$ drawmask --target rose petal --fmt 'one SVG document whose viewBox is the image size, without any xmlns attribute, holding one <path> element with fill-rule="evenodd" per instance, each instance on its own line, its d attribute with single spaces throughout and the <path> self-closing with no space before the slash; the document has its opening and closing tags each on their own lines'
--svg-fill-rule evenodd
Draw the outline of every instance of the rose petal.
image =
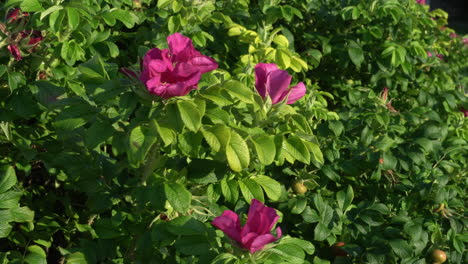
<svg viewBox="0 0 468 264">
<path fill-rule="evenodd" d="M 306 88 L 303 82 L 301 82 L 296 85 L 297 86 L 292 87 L 289 93 L 287 101 L 287 104 L 291 104 L 295 102 L 304 96 L 306 92 Z"/>
<path fill-rule="evenodd" d="M 240 236 L 240 229 L 241 231 L 240 223 L 238 215 L 234 212 L 229 210 L 225 210 L 221 216 L 215 218 L 212 222 L 213 225 L 217 228 L 221 230 L 232 239 L 240 243 L 242 243 Z"/>
<path fill-rule="evenodd" d="M 168 44 L 170 52 L 174 56 L 173 61 L 184 62 L 186 62 L 190 60 L 194 55 L 197 52 L 194 47 L 191 39 L 182 35 L 183 34 L 177 33 L 175 33 L 167 37 Z"/>
<path fill-rule="evenodd" d="M 262 234 L 264 235 L 257 236 L 251 243 L 248 249 L 249 249 L 251 253 L 253 253 L 264 248 L 264 246 L 277 240 L 277 238 L 270 234 Z"/>
<path fill-rule="evenodd" d="M 268 92 L 268 90 L 266 86 L 267 77 L 270 72 L 275 70 L 279 70 L 276 64 L 272 64 L 258 63 L 255 67 L 255 84 L 257 91 L 263 99 L 267 96 Z"/>
<path fill-rule="evenodd" d="M 213 59 L 207 56 L 202 55 L 200 54 L 190 59 L 190 64 L 191 64 L 197 68 L 202 74 L 205 73 L 209 72 L 218 68 L 218 66 L 217 62 Z"/>
<path fill-rule="evenodd" d="M 288 89 L 292 79 L 292 76 L 289 75 L 287 71 L 281 70 L 274 70 L 268 74 L 266 84 L 267 91 L 272 101 L 272 104 L 276 104 L 282 101 L 286 97 L 288 93 Z"/>
<path fill-rule="evenodd" d="M 22 58 L 20 50 L 18 47 L 19 46 L 13 45 L 8 45 L 7 47 L 9 51 L 17 61 L 20 61 Z"/>
<path fill-rule="evenodd" d="M 266 206 L 258 200 L 253 199 L 249 210 L 248 215 L 247 221 L 245 225 L 242 229 L 242 235 L 247 234 L 251 232 L 254 232 L 258 234 L 263 234 L 270 233 L 271 230 L 276 223 L 279 218 L 277 214 L 275 209 Z"/>
</svg>

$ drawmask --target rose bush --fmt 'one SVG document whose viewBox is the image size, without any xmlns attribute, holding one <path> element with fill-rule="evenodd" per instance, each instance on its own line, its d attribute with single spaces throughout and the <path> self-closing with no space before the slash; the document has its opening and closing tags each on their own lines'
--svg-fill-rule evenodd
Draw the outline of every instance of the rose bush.
<svg viewBox="0 0 468 264">
<path fill-rule="evenodd" d="M 303 0 L 279 1 L 86 0 L 82 1 L 8 0 L 1 3 L 0 44 L 0 197 L 0 263 L 393 263 L 431 263 L 434 252 L 444 252 L 448 263 L 467 263 L 465 210 L 468 139 L 466 112 L 467 62 L 466 32 L 454 32 L 447 24 L 447 13 L 415 0 Z"/>
</svg>

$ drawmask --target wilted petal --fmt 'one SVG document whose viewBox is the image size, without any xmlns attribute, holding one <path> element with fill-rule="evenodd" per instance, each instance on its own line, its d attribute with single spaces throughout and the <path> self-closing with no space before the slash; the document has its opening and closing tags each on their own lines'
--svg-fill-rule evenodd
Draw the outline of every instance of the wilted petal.
<svg viewBox="0 0 468 264">
<path fill-rule="evenodd" d="M 295 102 L 304 96 L 306 92 L 306 88 L 303 82 L 301 82 L 296 85 L 297 86 L 292 87 L 287 100 L 287 104 L 291 104 Z"/>
<path fill-rule="evenodd" d="M 289 75 L 287 71 L 281 70 L 276 70 L 269 73 L 267 77 L 266 86 L 267 92 L 270 97 L 272 101 L 272 104 L 276 104 L 282 101 L 286 97 L 288 93 L 288 89 L 292 79 L 292 76 Z"/>
<path fill-rule="evenodd" d="M 218 66 L 217 62 L 213 59 L 207 56 L 203 55 L 199 53 L 199 55 L 197 55 L 190 60 L 190 64 L 191 64 L 197 68 L 202 74 L 205 73 L 209 72 L 218 68 Z"/>
<path fill-rule="evenodd" d="M 174 56 L 173 61 L 187 62 L 188 61 L 192 58 L 197 51 L 196 51 L 190 38 L 186 37 L 179 33 L 175 33 L 167 37 L 168 44 L 170 52 Z"/>
<path fill-rule="evenodd" d="M 240 232 L 241 229 L 238 215 L 234 212 L 229 210 L 225 210 L 221 216 L 215 218 L 212 222 L 213 225 L 217 228 L 221 230 L 232 239 L 240 243 L 241 243 Z"/>
<path fill-rule="evenodd" d="M 263 99 L 267 96 L 268 92 L 266 85 L 267 79 L 268 74 L 273 71 L 278 69 L 277 65 L 276 64 L 272 64 L 258 63 L 255 67 L 255 84 L 257 91 Z"/>
<path fill-rule="evenodd" d="M 13 45 L 8 45 L 7 47 L 9 51 L 17 61 L 20 61 L 22 58 L 20 50 L 18 47 L 19 46 Z"/>
</svg>

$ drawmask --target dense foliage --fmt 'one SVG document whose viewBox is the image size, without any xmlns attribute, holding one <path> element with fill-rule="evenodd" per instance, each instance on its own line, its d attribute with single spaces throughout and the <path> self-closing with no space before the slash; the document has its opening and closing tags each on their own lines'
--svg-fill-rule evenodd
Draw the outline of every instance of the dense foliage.
<svg viewBox="0 0 468 264">
<path fill-rule="evenodd" d="M 440 263 L 445 256 L 449 263 L 468 263 L 465 202 L 468 165 L 468 103 L 465 92 L 468 86 L 468 48 L 466 40 L 447 26 L 447 14 L 414 0 L 132 0 L 8 0 L 1 4 L 0 43 L 0 241 L 0 263 L 421 263 Z M 186 36 L 194 43 L 189 55 L 177 55 L 185 50 L 169 36 Z M 240 238 L 252 236 L 269 237 L 258 245 Z M 272 71 L 280 82 L 269 80 Z"/>
</svg>

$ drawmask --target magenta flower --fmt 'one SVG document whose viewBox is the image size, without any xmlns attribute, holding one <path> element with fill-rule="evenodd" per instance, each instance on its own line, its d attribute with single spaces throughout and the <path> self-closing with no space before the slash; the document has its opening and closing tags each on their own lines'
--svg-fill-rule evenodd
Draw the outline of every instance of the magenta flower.
<svg viewBox="0 0 468 264">
<path fill-rule="evenodd" d="M 468 45 L 468 38 L 463 38 L 463 41 L 464 45 Z"/>
<path fill-rule="evenodd" d="M 20 50 L 17 45 L 11 44 L 7 46 L 7 47 L 9 51 L 17 61 L 20 61 L 22 58 Z"/>
<path fill-rule="evenodd" d="M 20 32 L 20 34 L 23 39 L 29 38 L 28 43 L 26 44 L 35 46 L 36 45 L 43 40 L 43 37 L 40 31 L 36 30 L 27 30 Z"/>
<path fill-rule="evenodd" d="M 165 99 L 177 96 L 181 96 L 185 95 L 193 89 L 197 89 L 197 85 L 200 79 L 202 74 L 216 69 L 218 65 L 215 60 L 207 56 L 203 55 L 198 51 L 194 47 L 191 40 L 179 33 L 175 33 L 167 38 L 169 49 L 161 50 L 157 48 L 153 48 L 146 53 L 142 62 L 142 72 L 139 79 L 145 84 L 149 92 Z"/>
<path fill-rule="evenodd" d="M 463 108 L 462 107 L 460 111 L 463 112 L 464 116 L 464 117 L 468 117 L 468 110 Z"/>
<path fill-rule="evenodd" d="M 239 246 L 253 253 L 264 248 L 264 246 L 275 241 L 281 237 L 282 233 L 280 227 L 276 227 L 276 237 L 271 234 L 272 229 L 278 220 L 279 217 L 274 209 L 266 206 L 256 199 L 253 199 L 248 213 L 248 217 L 245 225 L 241 228 L 239 217 L 237 214 L 230 210 L 224 211 L 222 215 L 214 219 L 212 223 L 215 227 L 221 230 L 228 236 L 239 244 Z"/>
<path fill-rule="evenodd" d="M 257 91 L 262 98 L 270 97 L 272 101 L 272 104 L 276 104 L 282 101 L 287 98 L 286 104 L 291 104 L 295 102 L 304 96 L 306 92 L 306 88 L 304 83 L 300 82 L 295 86 L 290 89 L 289 88 L 292 78 L 287 71 L 278 69 L 277 65 L 271 64 L 260 63 L 255 66 L 255 84 Z"/>
<path fill-rule="evenodd" d="M 452 33 L 448 36 L 451 38 L 456 38 L 459 36 L 455 33 Z"/>
<path fill-rule="evenodd" d="M 417 3 L 423 5 L 427 4 L 426 3 L 426 0 L 416 0 Z"/>
<path fill-rule="evenodd" d="M 22 12 L 20 13 L 21 10 L 18 8 L 16 8 L 14 9 L 8 13 L 6 18 L 8 23 L 13 23 L 18 20 L 19 21 L 23 20 L 22 19 L 22 17 L 29 16 L 29 13 L 25 12 Z"/>
</svg>

